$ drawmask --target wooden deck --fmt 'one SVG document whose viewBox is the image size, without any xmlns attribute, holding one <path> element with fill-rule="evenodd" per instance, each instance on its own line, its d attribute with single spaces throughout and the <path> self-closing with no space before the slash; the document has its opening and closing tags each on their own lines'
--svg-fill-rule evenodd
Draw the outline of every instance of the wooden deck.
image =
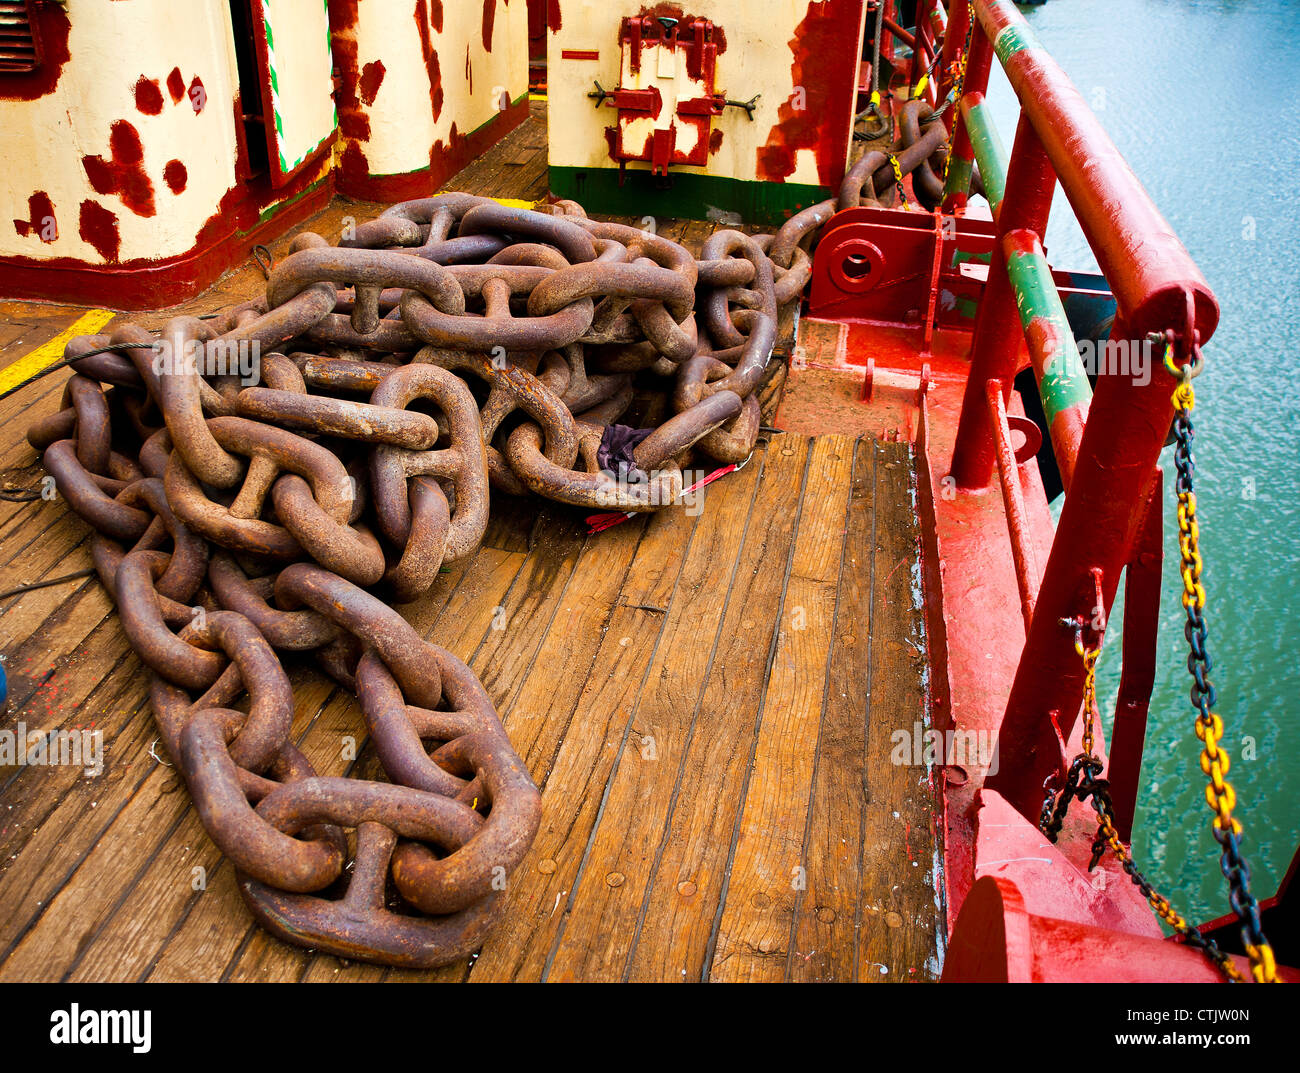
<svg viewBox="0 0 1300 1073">
<path fill-rule="evenodd" d="M 908 444 L 791 432 L 771 435 L 744 468 L 707 487 L 696 510 L 674 509 L 587 537 L 579 510 L 500 498 L 481 552 L 442 576 L 427 597 L 402 609 L 423 634 L 469 661 L 496 702 L 512 740 L 542 790 L 543 824 L 530 854 L 510 880 L 508 912 L 475 960 L 433 973 L 398 972 L 317 955 L 278 942 L 252 924 L 227 864 L 206 836 L 177 776 L 156 760 L 146 678 L 98 581 L 90 577 L 0 598 L 0 643 L 11 687 L 0 730 L 93 727 L 104 735 L 104 771 L 96 777 L 70 767 L 0 767 L 0 980 L 924 980 L 938 977 L 943 913 L 938 901 L 935 795 L 929 768 L 891 763 L 895 734 L 924 721 L 927 665 L 920 598 L 913 462 Z M 58 501 L 0 502 L 0 592 L 90 567 L 88 529 Z M 365 732 L 353 698 L 305 668 L 294 672 L 297 742 L 322 774 L 374 773 L 371 751 L 346 761 L 344 737 Z M 545 191 L 545 125 L 535 116 L 450 185 L 496 196 L 539 198 Z M 43 472 L 22 435 L 30 419 L 57 406 L 63 370 L 0 402 L 0 484 L 31 489 Z M 0 369 L 55 336 L 86 311 L 0 302 Z M 251 267 L 231 274 L 189 308 L 208 309 L 253 292 L 262 278 Z M 338 202 L 308 227 L 333 235 L 344 215 L 367 218 L 375 208 Z M 660 231 L 693 244 L 710 226 L 669 221 Z M 171 314 L 133 318 L 152 327 Z"/>
</svg>

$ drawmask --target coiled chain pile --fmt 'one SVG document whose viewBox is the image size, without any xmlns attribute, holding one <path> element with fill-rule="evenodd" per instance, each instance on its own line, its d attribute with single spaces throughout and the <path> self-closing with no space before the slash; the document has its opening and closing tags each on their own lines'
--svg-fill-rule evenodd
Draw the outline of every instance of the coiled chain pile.
<svg viewBox="0 0 1300 1073">
<path fill-rule="evenodd" d="M 74 369 L 57 412 L 38 421 L 27 433 L 70 508 L 96 530 L 92 557 L 131 644 L 151 673 L 151 699 L 161 738 L 213 840 L 237 867 L 238 887 L 255 918 L 283 940 L 346 957 L 421 969 L 457 961 L 476 949 L 503 907 L 506 878 L 526 853 L 540 822 L 540 796 L 475 674 L 449 651 L 426 641 L 390 606 L 425 594 L 443 566 L 473 554 L 488 524 L 489 487 L 602 509 L 646 512 L 676 503 L 691 450 L 727 465 L 752 453 L 781 309 L 798 298 L 811 273 L 806 245 L 836 206 L 830 201 L 795 216 L 774 236 L 717 231 L 697 259 L 678 244 L 634 227 L 590 220 L 571 202 L 537 213 L 461 193 L 396 205 L 331 246 L 320 235 L 300 234 L 270 275 L 265 296 L 206 319 L 175 317 L 156 335 L 134 324 L 71 341 L 65 354 Z M 281 658 L 306 657 L 354 692 L 387 782 L 319 776 L 290 738 L 295 699 Z M 637 383 L 664 383 L 665 418 L 651 428 L 620 425 Z"/>
</svg>

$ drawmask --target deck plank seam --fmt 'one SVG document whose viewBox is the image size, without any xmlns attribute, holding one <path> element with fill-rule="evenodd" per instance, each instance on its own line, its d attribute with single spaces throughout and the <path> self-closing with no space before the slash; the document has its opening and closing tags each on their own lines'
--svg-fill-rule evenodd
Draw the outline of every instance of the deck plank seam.
<svg viewBox="0 0 1300 1073">
<path fill-rule="evenodd" d="M 0 953 L 0 969 L 2 969 L 12 955 L 36 926 L 66 886 L 82 866 L 94 847 L 93 843 L 84 853 L 71 863 L 55 888 L 52 896 L 44 900 L 39 909 Z M 122 802 L 104 829 L 105 833 L 113 825 L 151 773 L 152 769 L 142 775 L 136 788 Z M 30 834 L 35 834 L 65 799 L 66 793 L 53 802 L 53 806 L 44 815 L 39 822 L 32 825 Z M 147 703 L 145 698 L 137 707 L 131 717 L 139 714 Z M 31 835 L 17 851 L 19 856 L 30 840 Z"/>
<path fill-rule="evenodd" d="M 31 689 L 21 697 L 21 704 L 17 699 L 20 695 L 16 691 L 9 694 L 9 713 L 15 717 L 22 715 L 45 684 L 62 668 L 67 666 L 66 661 L 55 660 L 39 681 L 33 680 Z M 108 680 L 135 653 L 127 645 L 125 650 L 99 682 L 96 688 Z M 4 797 L 30 767 L 22 765 L 0 785 L 0 797 Z M 87 631 L 81 641 L 83 645 L 108 624 L 110 629 L 114 615 L 110 613 L 102 618 Z M 44 619 L 40 626 L 45 626 L 59 612 L 72 607 L 71 601 L 66 601 Z M 83 593 L 88 586 L 80 586 L 75 595 Z M 86 581 L 97 583 L 97 578 L 90 578 Z M 52 804 L 57 807 L 61 797 Z"/>
<path fill-rule="evenodd" d="M 84 937 L 78 944 L 77 951 L 60 979 L 60 983 L 67 983 L 95 944 L 106 926 L 112 921 L 134 891 L 137 885 L 161 853 L 174 833 L 186 819 L 192 803 L 180 811 L 151 852 L 146 854 L 131 882 L 124 887 L 109 909 L 93 927 L 88 938 Z"/>
<path fill-rule="evenodd" d="M 869 763 L 872 708 L 874 681 L 874 630 L 869 630 L 867 640 L 867 686 L 865 695 L 862 767 L 863 801 L 859 824 L 859 877 L 865 874 L 866 851 L 867 811 L 871 797 Z M 875 507 L 879 475 L 879 444 L 873 440 L 871 444 L 871 480 L 873 495 L 870 583 L 868 595 L 869 614 L 874 615 L 876 587 L 876 558 L 879 539 L 877 527 L 878 511 Z M 861 982 L 861 957 L 862 899 L 860 891 L 854 921 L 853 982 Z"/>
</svg>

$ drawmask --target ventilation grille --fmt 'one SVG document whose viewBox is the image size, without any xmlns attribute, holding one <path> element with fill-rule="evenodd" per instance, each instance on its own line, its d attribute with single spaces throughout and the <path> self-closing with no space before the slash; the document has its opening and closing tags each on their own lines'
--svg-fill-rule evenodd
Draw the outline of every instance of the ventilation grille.
<svg viewBox="0 0 1300 1073">
<path fill-rule="evenodd" d="M 27 0 L 0 0 L 0 73 L 11 72 L 31 72 L 38 66 L 38 57 Z"/>
</svg>

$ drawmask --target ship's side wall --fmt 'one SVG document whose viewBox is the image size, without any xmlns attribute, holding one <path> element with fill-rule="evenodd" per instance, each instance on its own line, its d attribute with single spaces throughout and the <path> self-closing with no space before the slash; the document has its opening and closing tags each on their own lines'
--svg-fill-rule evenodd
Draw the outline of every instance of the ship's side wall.
<svg viewBox="0 0 1300 1073">
<path fill-rule="evenodd" d="M 683 7 L 668 3 L 611 5 L 600 0 L 552 0 L 548 9 L 547 95 L 552 118 L 549 139 L 552 189 L 599 211 L 634 213 L 653 203 L 655 213 L 700 218 L 726 210 L 756 220 L 780 220 L 788 211 L 830 195 L 843 177 L 849 152 L 865 6 L 862 0 L 773 0 L 758 5 L 734 0 L 698 0 Z M 661 67 L 645 62 L 633 73 L 619 44 L 622 18 L 640 15 L 712 22 L 717 48 L 715 90 L 730 100 L 747 102 L 758 95 L 751 119 L 743 108 L 729 107 L 712 119 L 706 166 L 672 165 L 668 184 L 654 182 L 649 162 L 629 160 L 621 176 L 606 134 L 620 123 L 615 107 L 589 98 L 598 81 L 602 88 L 654 86 L 669 104 L 706 95 L 700 80 L 661 74 Z M 693 145 L 691 125 L 667 105 L 655 117 L 640 116 L 624 123 L 624 143 L 640 146 L 653 127 L 677 126 L 677 144 Z"/>
<path fill-rule="evenodd" d="M 67 53 L 49 90 L 32 97 L 11 84 L 12 76 L 0 77 L 0 203 L 10 210 L 0 222 L 0 256 L 50 260 L 66 258 L 88 265 L 175 256 L 191 250 L 201 229 L 237 180 L 236 97 L 237 83 L 228 4 L 221 0 L 193 0 L 183 5 L 161 0 L 138 0 L 130 5 L 99 0 L 70 0 L 64 13 L 54 5 L 36 4 L 46 67 Z"/>
<path fill-rule="evenodd" d="M 238 28 L 229 0 L 65 0 L 34 0 L 31 8 L 40 61 L 35 71 L 0 75 L 0 296 L 103 304 L 117 308 L 152 308 L 183 300 L 247 257 L 252 246 L 284 232 L 320 208 L 336 190 L 360 198 L 391 201 L 428 194 L 527 115 L 527 6 L 502 0 L 317 0 L 251 0 L 251 30 Z M 255 119 L 264 115 L 270 136 Z"/>
<path fill-rule="evenodd" d="M 399 0 L 369 0 L 365 3 L 333 3 L 330 7 L 334 52 L 340 77 L 341 193 L 360 198 L 391 200 L 428 195 L 527 115 L 528 79 L 528 14 L 523 0 L 483 0 L 479 3 Z"/>
</svg>

